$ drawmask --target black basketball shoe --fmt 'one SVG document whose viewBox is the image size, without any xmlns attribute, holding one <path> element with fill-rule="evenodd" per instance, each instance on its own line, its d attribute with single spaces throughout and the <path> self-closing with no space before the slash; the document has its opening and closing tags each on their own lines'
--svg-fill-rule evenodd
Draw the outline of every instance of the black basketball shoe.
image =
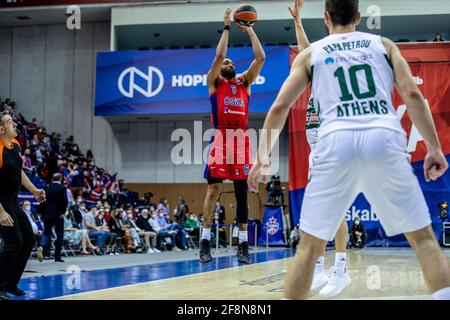
<svg viewBox="0 0 450 320">
<path fill-rule="evenodd" d="M 238 245 L 237 257 L 238 255 L 238 260 L 240 263 L 249 264 L 251 263 L 251 261 L 249 253 L 249 247 L 248 242 L 243 242 Z"/>
<path fill-rule="evenodd" d="M 205 239 L 203 239 L 200 244 L 199 259 L 201 263 L 207 263 L 212 261 L 211 250 L 210 245 L 210 241 Z"/>
</svg>

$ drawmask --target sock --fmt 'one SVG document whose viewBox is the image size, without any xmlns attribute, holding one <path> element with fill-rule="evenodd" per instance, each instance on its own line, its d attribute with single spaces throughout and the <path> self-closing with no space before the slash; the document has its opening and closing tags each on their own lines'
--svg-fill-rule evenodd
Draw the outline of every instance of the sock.
<svg viewBox="0 0 450 320">
<path fill-rule="evenodd" d="M 434 300 L 450 300 L 450 287 L 445 288 L 441 289 L 434 293 L 433 294 L 432 296 Z"/>
<path fill-rule="evenodd" d="M 335 259 L 335 264 L 334 268 L 336 272 L 343 273 L 347 272 L 346 271 L 346 253 L 338 252 L 336 252 Z"/>
<path fill-rule="evenodd" d="M 324 270 L 324 256 L 320 256 L 316 262 L 315 267 L 315 273 L 322 273 Z"/>
<path fill-rule="evenodd" d="M 248 242 L 248 231 L 239 231 L 239 243 Z"/>
<path fill-rule="evenodd" d="M 202 233 L 202 240 L 206 239 L 206 240 L 210 241 L 211 239 L 211 229 L 203 228 Z"/>
</svg>

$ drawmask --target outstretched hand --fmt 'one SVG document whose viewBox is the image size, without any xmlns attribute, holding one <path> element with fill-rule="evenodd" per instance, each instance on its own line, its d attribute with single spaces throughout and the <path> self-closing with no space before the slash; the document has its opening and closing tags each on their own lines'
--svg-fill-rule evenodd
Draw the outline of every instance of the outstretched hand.
<svg viewBox="0 0 450 320">
<path fill-rule="evenodd" d="M 293 9 L 290 7 L 288 7 L 289 10 L 291 14 L 295 21 L 295 22 L 299 22 L 301 18 L 301 14 L 300 13 L 302 8 L 304 4 L 304 0 L 295 0 L 295 4 Z"/>
</svg>

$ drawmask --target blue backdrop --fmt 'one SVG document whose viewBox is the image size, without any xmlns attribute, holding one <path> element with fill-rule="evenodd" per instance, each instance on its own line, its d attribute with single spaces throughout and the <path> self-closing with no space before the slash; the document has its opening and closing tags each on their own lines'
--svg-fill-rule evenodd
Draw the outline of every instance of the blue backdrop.
<svg viewBox="0 0 450 320">
<path fill-rule="evenodd" d="M 352 220 L 356 215 L 360 218 L 366 229 L 368 236 L 367 246 L 382 246 L 386 247 L 393 246 L 409 246 L 403 235 L 392 237 L 387 237 L 376 215 L 372 210 L 370 205 L 362 194 L 360 194 L 347 212 L 347 220 L 350 228 L 352 224 Z M 421 187 L 430 210 L 434 232 L 438 240 L 442 240 L 442 220 L 439 219 L 439 203 L 450 201 L 450 173 L 448 170 L 445 175 L 438 180 L 430 183 L 425 182 L 423 172 L 423 161 L 413 163 L 414 171 L 419 180 Z M 299 221 L 301 213 L 300 214 L 304 193 L 304 189 L 290 191 L 289 197 L 291 217 L 293 225 L 296 225 Z M 450 161 L 450 156 L 447 156 L 447 160 Z"/>
<path fill-rule="evenodd" d="M 182 50 L 132 51 L 97 53 L 95 109 L 95 115 L 109 116 L 114 115 L 176 114 L 197 113 L 209 113 L 211 109 L 206 82 L 206 75 L 212 63 L 215 53 L 215 49 L 188 49 Z M 250 112 L 267 112 L 289 72 L 289 46 L 270 46 L 264 48 L 266 55 L 266 62 L 259 77 L 252 88 L 252 97 L 250 105 Z M 232 48 L 228 49 L 228 56 L 235 62 L 237 74 L 247 70 L 254 58 L 251 46 L 242 48 Z"/>
</svg>

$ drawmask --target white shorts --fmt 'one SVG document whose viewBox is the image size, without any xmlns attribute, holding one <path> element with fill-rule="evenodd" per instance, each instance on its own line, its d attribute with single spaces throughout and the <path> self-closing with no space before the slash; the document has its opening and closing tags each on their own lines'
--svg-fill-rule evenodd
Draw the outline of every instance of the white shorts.
<svg viewBox="0 0 450 320">
<path fill-rule="evenodd" d="M 405 133 L 382 128 L 374 128 L 361 130 L 341 130 L 330 133 L 323 137 L 315 144 L 310 166 L 311 177 L 306 189 L 301 211 L 300 230 L 323 240 L 332 241 L 348 209 L 354 201 L 357 195 L 362 192 L 377 215 L 387 235 L 392 236 L 421 229 L 431 224 L 429 210 L 409 160 L 409 155 L 406 150 L 406 137 Z"/>
</svg>

